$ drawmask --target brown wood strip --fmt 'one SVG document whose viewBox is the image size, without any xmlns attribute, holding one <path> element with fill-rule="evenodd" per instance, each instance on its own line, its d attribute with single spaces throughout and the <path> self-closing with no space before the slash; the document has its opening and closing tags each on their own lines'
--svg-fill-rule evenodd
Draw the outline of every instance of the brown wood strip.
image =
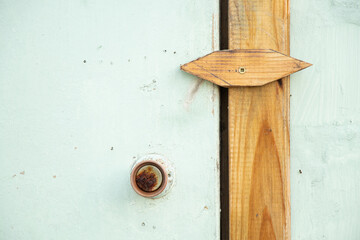
<svg viewBox="0 0 360 240">
<path fill-rule="evenodd" d="M 230 239 L 259 239 L 263 240 L 272 239 L 290 239 L 290 189 L 289 168 L 290 164 L 289 151 L 289 76 L 278 81 L 259 87 L 243 87 L 229 88 L 229 162 Z M 289 0 L 229 0 L 229 49 L 273 49 L 289 56 Z"/>
</svg>

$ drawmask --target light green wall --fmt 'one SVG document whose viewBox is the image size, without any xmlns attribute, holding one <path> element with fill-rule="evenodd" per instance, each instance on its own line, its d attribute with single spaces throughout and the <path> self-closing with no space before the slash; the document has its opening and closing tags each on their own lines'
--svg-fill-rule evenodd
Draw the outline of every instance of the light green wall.
<svg viewBox="0 0 360 240">
<path fill-rule="evenodd" d="M 212 51 L 213 46 L 217 48 L 218 22 L 218 3 L 214 0 L 158 0 L 154 1 L 138 0 L 77 0 L 55 1 L 0 0 L 0 240 L 80 240 L 117 239 L 126 240 L 153 239 L 216 239 L 219 234 L 218 151 L 218 92 L 216 87 L 180 71 L 179 65 Z M 176 184 L 168 196 L 157 200 L 145 199 L 137 195 L 131 188 L 129 180 L 131 166 L 135 160 L 147 153 L 164 154 L 175 166 L 177 175 Z"/>
<path fill-rule="evenodd" d="M 291 78 L 291 181 L 292 239 L 297 240 L 321 239 L 342 240 L 360 240 L 360 85 L 360 2 L 356 0 L 293 0 L 291 4 L 291 55 L 314 64 L 311 68 L 295 74 Z"/>
<path fill-rule="evenodd" d="M 0 1 L 0 239 L 137 239 L 141 236 L 156 237 L 160 236 L 164 239 L 215 239 L 218 234 L 217 142 L 218 115 L 218 92 L 211 84 L 200 81 L 178 70 L 178 65 L 212 51 L 212 19 L 214 14 L 215 44 L 217 48 L 217 2 L 184 0 L 180 1 L 95 1 Z M 292 239 L 360 239 L 360 105 L 360 3 L 356 0 L 293 0 L 291 4 L 291 55 L 315 64 L 310 68 L 293 75 L 291 82 L 291 161 Z M 132 161 L 148 152 L 157 152 L 167 155 L 176 167 L 179 181 L 169 196 L 161 200 L 144 200 L 133 193 L 127 180 Z"/>
</svg>

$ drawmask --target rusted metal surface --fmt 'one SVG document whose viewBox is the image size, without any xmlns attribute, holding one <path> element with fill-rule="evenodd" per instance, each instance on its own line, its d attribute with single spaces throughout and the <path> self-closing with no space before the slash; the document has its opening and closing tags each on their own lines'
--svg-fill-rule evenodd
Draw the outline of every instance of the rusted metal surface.
<svg viewBox="0 0 360 240">
<path fill-rule="evenodd" d="M 156 190 L 161 186 L 162 180 L 162 174 L 161 174 L 159 169 L 154 166 L 150 165 L 142 167 L 137 173 L 136 176 L 136 185 L 142 190 L 146 192 L 152 192 Z"/>
<path fill-rule="evenodd" d="M 131 172 L 130 179 L 131 184 L 135 192 L 141 196 L 151 198 L 157 198 L 163 196 L 168 193 L 172 186 L 174 182 L 174 170 L 169 161 L 163 156 L 156 154 L 148 154 L 135 162 Z"/>
</svg>

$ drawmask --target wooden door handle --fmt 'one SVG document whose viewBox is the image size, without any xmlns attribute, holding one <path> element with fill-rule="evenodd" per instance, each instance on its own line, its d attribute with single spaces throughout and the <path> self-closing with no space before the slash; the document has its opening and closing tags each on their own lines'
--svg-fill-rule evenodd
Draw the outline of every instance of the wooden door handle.
<svg viewBox="0 0 360 240">
<path fill-rule="evenodd" d="M 312 64 L 296 59 L 276 51 L 269 49 L 237 49 L 231 50 L 216 51 L 181 66 L 182 70 L 218 85 L 224 87 L 255 86 L 260 86 L 277 80 L 308 67 L 312 65 Z"/>
</svg>

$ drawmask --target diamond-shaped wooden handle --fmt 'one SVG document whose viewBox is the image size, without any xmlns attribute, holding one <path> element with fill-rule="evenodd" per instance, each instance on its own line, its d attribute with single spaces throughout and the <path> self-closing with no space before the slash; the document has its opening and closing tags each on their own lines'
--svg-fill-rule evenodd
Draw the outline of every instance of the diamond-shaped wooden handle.
<svg viewBox="0 0 360 240">
<path fill-rule="evenodd" d="M 223 87 L 252 86 L 259 86 L 264 85 L 270 82 L 275 81 L 308 67 L 312 65 L 312 64 L 299 60 L 270 49 L 238 49 L 234 50 L 215 51 L 205 56 L 181 66 L 182 70 Z"/>
</svg>

